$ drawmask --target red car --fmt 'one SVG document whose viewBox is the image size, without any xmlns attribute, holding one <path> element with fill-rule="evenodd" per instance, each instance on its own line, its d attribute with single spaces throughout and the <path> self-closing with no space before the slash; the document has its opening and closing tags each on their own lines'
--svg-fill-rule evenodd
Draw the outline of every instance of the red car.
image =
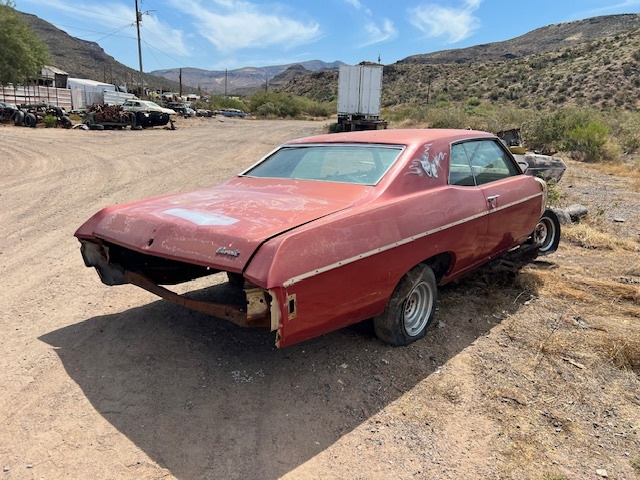
<svg viewBox="0 0 640 480">
<path fill-rule="evenodd" d="M 468 130 L 415 129 L 366 131 L 324 135 L 299 139 L 284 144 L 239 175 L 218 186 L 109 207 L 97 213 L 76 231 L 86 266 L 94 266 L 106 285 L 134 284 L 174 302 L 244 326 L 267 327 L 276 332 L 276 345 L 284 347 L 373 317 L 377 337 L 394 345 L 405 345 L 424 336 L 435 312 L 438 287 L 501 255 L 518 248 L 531 254 L 548 253 L 557 249 L 560 232 L 557 217 L 545 208 L 547 192 L 544 181 L 524 174 L 506 147 L 493 134 Z M 227 273 L 231 285 L 244 291 L 245 305 L 206 302 L 175 294 L 163 286 L 181 283 L 223 271 Z"/>
</svg>

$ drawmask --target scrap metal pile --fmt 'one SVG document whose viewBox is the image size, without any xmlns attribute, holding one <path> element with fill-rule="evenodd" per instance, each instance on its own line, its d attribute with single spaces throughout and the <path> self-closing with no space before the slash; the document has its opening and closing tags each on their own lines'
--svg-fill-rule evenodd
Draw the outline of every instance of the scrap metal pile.
<svg viewBox="0 0 640 480">
<path fill-rule="evenodd" d="M 113 124 L 123 124 L 130 125 L 132 122 L 132 113 L 124 110 L 121 105 L 109 105 L 95 104 L 88 107 L 87 112 L 87 117 L 91 117 L 93 121 L 90 123 L 95 123 L 102 124 L 106 123 Z"/>
</svg>

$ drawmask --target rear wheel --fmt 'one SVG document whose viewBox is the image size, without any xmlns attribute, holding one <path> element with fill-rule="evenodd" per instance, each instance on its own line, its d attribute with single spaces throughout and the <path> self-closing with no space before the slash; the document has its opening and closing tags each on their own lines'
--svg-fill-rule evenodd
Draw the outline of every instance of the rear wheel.
<svg viewBox="0 0 640 480">
<path fill-rule="evenodd" d="M 558 247 L 560 239 L 560 223 L 556 214 L 551 209 L 546 209 L 535 228 L 532 237 L 533 243 L 539 247 L 539 253 L 542 255 L 554 252 Z"/>
<path fill-rule="evenodd" d="M 412 269 L 404 275 L 395 289 L 383 313 L 373 318 L 376 335 L 384 342 L 394 345 L 407 345 L 425 336 L 427 329 L 433 318 L 437 299 L 437 282 L 433 271 L 428 265 L 420 264 Z"/>
</svg>

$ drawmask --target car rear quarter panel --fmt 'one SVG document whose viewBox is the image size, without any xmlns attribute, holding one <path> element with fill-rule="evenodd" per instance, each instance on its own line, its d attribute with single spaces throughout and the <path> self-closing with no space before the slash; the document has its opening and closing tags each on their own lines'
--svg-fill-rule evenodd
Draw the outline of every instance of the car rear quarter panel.
<svg viewBox="0 0 640 480">
<path fill-rule="evenodd" d="M 488 223 L 487 208 L 483 193 L 477 188 L 448 187 L 447 183 L 449 143 L 439 145 L 423 145 L 410 151 L 410 159 L 403 163 L 391 183 L 378 186 L 386 192 L 380 196 L 375 188 L 354 207 L 308 224 L 269 241 L 259 249 L 244 274 L 247 278 L 276 292 L 281 307 L 280 346 L 286 346 L 337 329 L 381 313 L 402 276 L 413 266 L 440 253 L 450 253 L 453 264 L 446 278 L 452 278 L 482 263 Z"/>
</svg>

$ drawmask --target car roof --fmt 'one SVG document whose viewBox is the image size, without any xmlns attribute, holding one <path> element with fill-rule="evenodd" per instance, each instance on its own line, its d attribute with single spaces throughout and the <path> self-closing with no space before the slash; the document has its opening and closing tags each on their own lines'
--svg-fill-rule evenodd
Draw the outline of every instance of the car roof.
<svg viewBox="0 0 640 480">
<path fill-rule="evenodd" d="M 322 143 L 370 143 L 407 145 L 447 139 L 454 141 L 470 138 L 495 137 L 494 135 L 486 132 L 464 129 L 387 129 L 385 130 L 371 130 L 326 134 L 296 139 L 288 142 L 284 145 L 297 144 Z"/>
</svg>

